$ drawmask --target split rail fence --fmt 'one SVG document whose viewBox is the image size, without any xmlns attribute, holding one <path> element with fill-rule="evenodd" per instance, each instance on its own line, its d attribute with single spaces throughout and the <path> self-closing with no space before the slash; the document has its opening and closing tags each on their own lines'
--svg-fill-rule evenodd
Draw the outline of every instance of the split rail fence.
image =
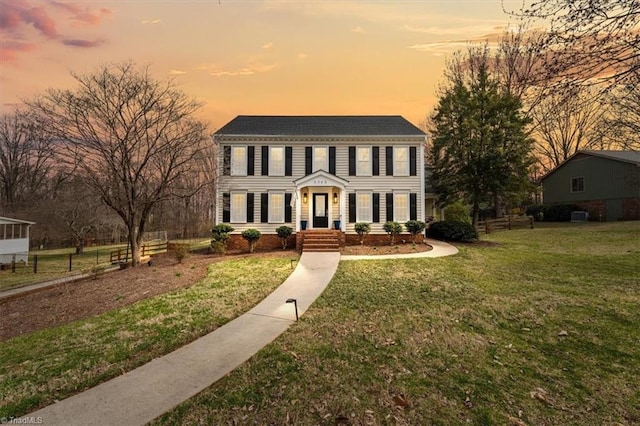
<svg viewBox="0 0 640 426">
<path fill-rule="evenodd" d="M 513 216 L 509 215 L 502 218 L 483 221 L 479 221 L 476 227 L 477 233 L 484 233 L 488 234 L 492 232 L 516 229 L 523 229 L 525 228 L 534 229 L 534 221 L 532 216 Z"/>
</svg>

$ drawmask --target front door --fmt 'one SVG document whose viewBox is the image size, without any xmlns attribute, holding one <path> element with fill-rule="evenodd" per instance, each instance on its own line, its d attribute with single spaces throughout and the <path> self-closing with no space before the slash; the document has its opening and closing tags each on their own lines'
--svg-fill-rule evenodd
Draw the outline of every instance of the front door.
<svg viewBox="0 0 640 426">
<path fill-rule="evenodd" d="M 328 228 L 329 223 L 328 216 L 328 193 L 313 193 L 313 228 Z"/>
</svg>

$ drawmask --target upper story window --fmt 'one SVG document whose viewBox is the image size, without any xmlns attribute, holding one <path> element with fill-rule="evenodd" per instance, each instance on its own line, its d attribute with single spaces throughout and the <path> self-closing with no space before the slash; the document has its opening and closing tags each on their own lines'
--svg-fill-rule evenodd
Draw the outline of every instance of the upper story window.
<svg viewBox="0 0 640 426">
<path fill-rule="evenodd" d="M 371 147 L 359 146 L 356 149 L 356 172 L 358 176 L 372 176 L 372 162 Z"/>
<path fill-rule="evenodd" d="M 313 166 L 312 171 L 314 172 L 320 170 L 329 171 L 329 162 L 328 147 L 324 146 L 313 146 Z"/>
<path fill-rule="evenodd" d="M 247 194 L 244 192 L 232 192 L 230 198 L 230 222 L 235 223 L 243 223 L 247 221 L 247 208 L 246 210 Z"/>
<path fill-rule="evenodd" d="M 372 222 L 372 192 L 356 192 L 356 220 L 359 222 Z"/>
<path fill-rule="evenodd" d="M 247 176 L 247 146 L 233 146 L 231 150 L 231 176 Z"/>
<path fill-rule="evenodd" d="M 584 192 L 584 177 L 573 177 L 575 178 L 571 178 L 571 192 L 575 193 L 576 192 Z"/>
<path fill-rule="evenodd" d="M 284 147 L 269 147 L 269 176 L 285 176 L 285 151 Z"/>
<path fill-rule="evenodd" d="M 393 163 L 393 174 L 396 176 L 409 176 L 409 148 L 406 146 L 394 146 Z"/>
</svg>

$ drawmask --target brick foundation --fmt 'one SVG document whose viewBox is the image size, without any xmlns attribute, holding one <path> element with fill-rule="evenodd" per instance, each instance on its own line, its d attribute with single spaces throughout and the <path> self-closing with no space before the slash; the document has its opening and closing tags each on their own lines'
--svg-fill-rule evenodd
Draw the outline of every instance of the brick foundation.
<svg viewBox="0 0 640 426">
<path fill-rule="evenodd" d="M 390 237 L 386 234 L 370 234 L 366 236 L 364 241 L 364 245 L 369 246 L 381 246 L 390 244 Z M 360 245 L 360 238 L 358 234 L 345 234 L 346 241 L 346 245 Z M 406 243 L 412 243 L 412 235 L 408 233 L 402 233 L 404 234 L 397 235 L 395 239 L 395 243 L 402 243 L 404 239 Z M 424 236 L 422 233 L 417 235 L 416 243 L 422 243 L 424 240 Z"/>
<path fill-rule="evenodd" d="M 630 198 L 623 200 L 623 220 L 640 220 L 640 198 Z"/>
<path fill-rule="evenodd" d="M 575 203 L 580 209 L 588 212 L 590 221 L 602 221 L 606 220 L 606 209 L 604 200 L 592 200 L 588 201 L 582 201 Z"/>
<path fill-rule="evenodd" d="M 282 240 L 275 234 L 262 234 L 255 247 L 256 252 L 261 250 L 265 251 L 277 249 L 282 249 Z M 249 243 L 239 234 L 231 234 L 227 244 L 227 250 L 240 250 L 249 251 Z M 296 240 L 296 235 L 293 234 L 287 238 L 287 248 L 290 249 L 295 248 Z"/>
</svg>

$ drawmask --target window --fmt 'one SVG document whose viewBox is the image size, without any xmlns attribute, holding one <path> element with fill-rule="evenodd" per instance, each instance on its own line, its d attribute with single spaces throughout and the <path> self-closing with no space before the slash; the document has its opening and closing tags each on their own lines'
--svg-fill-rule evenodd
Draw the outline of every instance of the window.
<svg viewBox="0 0 640 426">
<path fill-rule="evenodd" d="M 362 147 L 358 146 L 357 149 L 357 175 L 362 176 L 372 176 L 371 153 L 371 147 Z"/>
<path fill-rule="evenodd" d="M 394 147 L 394 151 L 393 158 L 394 165 L 393 174 L 396 176 L 409 176 L 409 151 L 408 147 L 404 146 Z"/>
<path fill-rule="evenodd" d="M 574 177 L 576 178 L 571 178 L 571 192 L 584 192 L 584 178 L 582 177 Z"/>
<path fill-rule="evenodd" d="M 269 147 L 269 176 L 284 176 L 285 168 L 285 156 L 284 147 Z"/>
<path fill-rule="evenodd" d="M 231 176 L 247 176 L 247 151 L 245 146 L 233 146 L 231 152 Z"/>
<path fill-rule="evenodd" d="M 235 223 L 246 223 L 246 193 L 242 192 L 235 192 L 231 193 L 230 202 L 230 222 Z"/>
<path fill-rule="evenodd" d="M 319 170 L 329 171 L 329 167 L 328 148 L 325 146 L 319 147 L 315 146 L 317 147 L 313 147 L 313 167 L 312 172 Z"/>
<path fill-rule="evenodd" d="M 356 195 L 356 207 L 357 211 L 356 216 L 358 222 L 372 222 L 372 194 L 369 192 L 358 192 Z"/>
<path fill-rule="evenodd" d="M 269 223 L 284 223 L 284 218 L 285 214 L 284 207 L 284 193 L 269 193 Z"/>
<path fill-rule="evenodd" d="M 409 220 L 409 195 L 406 193 L 395 193 L 394 196 L 394 221 L 401 223 L 403 223 Z"/>
</svg>

